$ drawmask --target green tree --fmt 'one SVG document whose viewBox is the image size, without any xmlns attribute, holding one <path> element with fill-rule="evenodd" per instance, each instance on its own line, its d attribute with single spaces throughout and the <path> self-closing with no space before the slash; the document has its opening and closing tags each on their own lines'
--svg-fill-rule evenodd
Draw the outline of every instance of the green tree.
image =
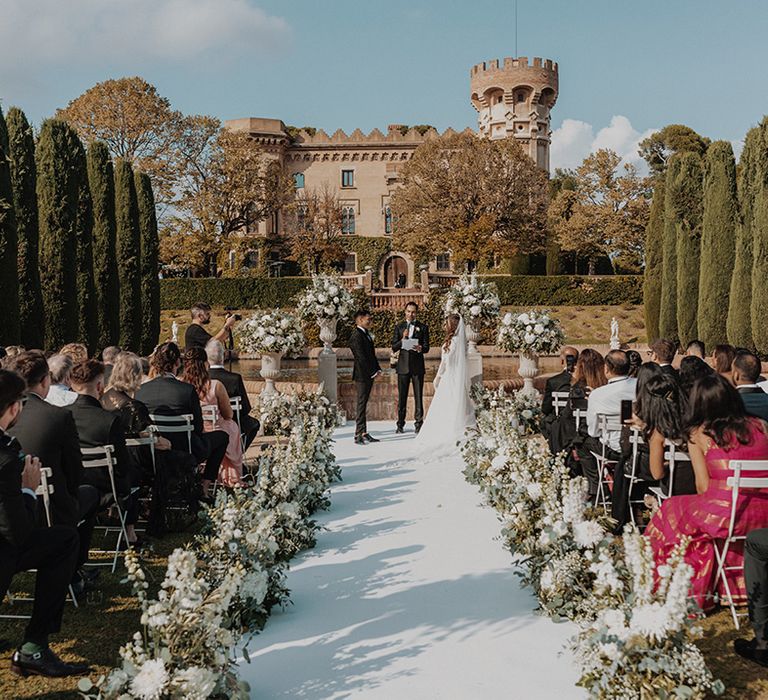
<svg viewBox="0 0 768 700">
<path fill-rule="evenodd" d="M 661 299 L 659 318 L 659 336 L 673 340 L 677 340 L 678 331 L 677 322 L 677 236 L 675 198 L 680 170 L 680 161 L 681 155 L 672 155 L 666 169 L 664 190 L 665 194 L 664 199 L 663 255 L 662 272 Z"/>
<path fill-rule="evenodd" d="M 141 353 L 145 355 L 151 353 L 158 341 L 160 330 L 160 288 L 158 275 L 159 265 L 159 248 L 158 227 L 152 186 L 150 177 L 146 173 L 136 172 L 135 177 L 141 240 L 140 249 L 140 264 L 142 316 Z"/>
<path fill-rule="evenodd" d="M 671 156 L 676 153 L 693 152 L 703 157 L 710 143 L 709 139 L 701 136 L 691 128 L 684 125 L 672 124 L 652 134 L 639 144 L 638 154 L 646 160 L 652 175 L 664 175 Z"/>
<path fill-rule="evenodd" d="M 117 159 L 114 165 L 117 256 L 120 293 L 120 314 L 119 345 L 125 349 L 139 351 L 141 342 L 142 307 L 141 298 L 140 255 L 140 231 L 138 205 L 132 168 L 127 160 Z"/>
<path fill-rule="evenodd" d="M 87 155 L 88 180 L 93 208 L 93 243 L 94 279 L 97 302 L 97 350 L 119 343 L 120 327 L 120 296 L 116 252 L 116 235 L 114 170 L 108 147 L 103 142 L 95 141 L 89 146 Z"/>
<path fill-rule="evenodd" d="M 93 233 L 93 209 L 88 180 L 86 153 L 82 143 L 74 130 L 70 130 L 71 143 L 70 147 L 75 177 L 77 181 L 77 217 L 75 233 L 77 266 L 76 271 L 79 318 L 77 339 L 88 347 L 91 352 L 96 352 L 98 341 L 98 324 L 97 299 L 94 282 Z"/>
<path fill-rule="evenodd" d="M 692 151 L 681 154 L 680 171 L 674 201 L 677 241 L 677 315 L 678 339 L 683 346 L 697 337 L 697 316 L 698 303 L 703 204 L 703 164 L 700 156 Z"/>
<path fill-rule="evenodd" d="M 42 124 L 36 148 L 37 190 L 39 221 L 39 252 L 40 274 L 45 322 L 45 349 L 55 349 L 77 338 L 78 332 L 77 279 L 73 272 L 76 268 L 76 244 L 75 235 L 78 213 L 78 179 L 73 165 L 71 128 L 64 122 L 56 119 L 48 119 Z"/>
<path fill-rule="evenodd" d="M 13 188 L 11 181 L 9 150 L 9 137 L 4 117 L 0 109 L 0 298 L 3 302 L 3 321 L 0 325 L 0 345 L 17 344 L 19 339 L 19 320 L 17 258 L 18 250 Z"/>
<path fill-rule="evenodd" d="M 660 337 L 659 327 L 662 287 L 662 281 L 664 234 L 665 178 L 661 176 L 655 178 L 654 194 L 650 209 L 649 220 L 646 229 L 645 256 L 645 265 L 643 295 L 646 332 L 649 341 Z"/>
<path fill-rule="evenodd" d="M 751 310 L 752 332 L 754 346 L 760 355 L 768 355 L 768 329 L 765 322 L 765 312 L 768 302 L 768 286 L 766 282 L 768 274 L 768 184 L 764 181 L 760 183 L 760 188 L 756 193 L 754 203 L 754 217 L 752 223 L 754 261 L 752 273 L 752 287 Z"/>
<path fill-rule="evenodd" d="M 698 301 L 698 336 L 708 348 L 727 341 L 726 319 L 735 255 L 735 240 L 738 217 L 738 204 L 736 180 L 736 168 L 732 145 L 726 141 L 716 141 L 708 148 L 705 163 L 699 296 Z"/>
<path fill-rule="evenodd" d="M 578 184 L 576 172 L 571 169 L 567 169 L 557 168 L 549 181 L 549 198 L 551 203 L 562 190 L 576 191 Z M 556 233 L 550 227 L 548 231 L 546 249 L 546 275 L 556 275 L 561 273 L 560 247 Z"/>
<path fill-rule="evenodd" d="M 20 341 L 27 347 L 42 348 L 44 344 L 44 319 L 39 268 L 39 242 L 34 133 L 23 112 L 15 106 L 8 111 L 6 120 L 9 137 L 10 170 L 17 229 L 18 247 L 17 267 L 18 271 Z"/>
</svg>

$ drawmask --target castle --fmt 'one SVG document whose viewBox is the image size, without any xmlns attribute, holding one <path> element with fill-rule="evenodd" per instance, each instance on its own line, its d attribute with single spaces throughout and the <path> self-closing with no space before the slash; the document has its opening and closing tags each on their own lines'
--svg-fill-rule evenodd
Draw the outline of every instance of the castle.
<svg viewBox="0 0 768 700">
<path fill-rule="evenodd" d="M 294 179 L 296 188 L 320 188 L 326 183 L 336 187 L 342 208 L 342 233 L 348 243 L 344 274 L 360 274 L 370 265 L 373 279 L 379 279 L 384 287 L 392 287 L 405 276 L 405 287 L 412 287 L 418 280 L 414 262 L 406 253 L 392 249 L 393 220 L 389 200 L 398 183 L 401 169 L 419 145 L 439 134 L 433 129 L 419 130 L 396 124 L 390 125 L 384 134 L 377 128 L 366 135 L 356 128 L 349 136 L 340 129 L 329 135 L 321 129 L 311 134 L 303 130 L 291 133 L 281 119 L 245 118 L 225 122 L 226 128 L 249 133 Z M 558 65 L 547 59 L 519 57 L 485 62 L 472 67 L 470 73 L 471 103 L 477 112 L 479 134 L 485 138 L 515 138 L 539 167 L 549 172 L 550 114 L 558 96 Z M 251 232 L 267 241 L 281 234 L 281 217 L 279 213 Z M 428 269 L 436 273 L 453 271 L 449 251 L 435 251 Z M 281 266 L 279 250 L 262 250 L 267 259 L 260 262 L 278 270 Z M 232 251 L 228 265 L 236 265 Z M 444 134 L 454 133 L 450 128 Z"/>
</svg>

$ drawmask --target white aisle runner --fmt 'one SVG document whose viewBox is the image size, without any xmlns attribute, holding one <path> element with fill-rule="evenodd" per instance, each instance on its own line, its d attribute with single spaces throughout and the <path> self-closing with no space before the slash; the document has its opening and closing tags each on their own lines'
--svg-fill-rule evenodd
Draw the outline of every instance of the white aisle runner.
<svg viewBox="0 0 768 700">
<path fill-rule="evenodd" d="M 577 676 L 568 651 L 561 653 L 574 628 L 571 624 L 556 624 L 532 612 L 536 602 L 528 591 L 521 590 L 509 555 L 497 538 L 501 526 L 491 508 L 481 506 L 479 492 L 464 480 L 460 455 L 427 465 L 406 461 L 413 434 L 395 435 L 391 423 L 370 424 L 369 428 L 382 442 L 364 447 L 353 444 L 351 424 L 337 432 L 334 451 L 343 469 L 343 482 L 333 487 L 331 510 L 318 516 L 326 531 L 319 533 L 317 547 L 294 560 L 288 580 L 293 605 L 272 615 L 263 633 L 250 644 L 251 664 L 241 663 L 241 676 L 251 684 L 253 698 L 379 698 L 391 700 L 440 699 L 463 700 L 506 698 L 511 700 L 584 698 L 586 694 L 573 685 Z"/>
</svg>

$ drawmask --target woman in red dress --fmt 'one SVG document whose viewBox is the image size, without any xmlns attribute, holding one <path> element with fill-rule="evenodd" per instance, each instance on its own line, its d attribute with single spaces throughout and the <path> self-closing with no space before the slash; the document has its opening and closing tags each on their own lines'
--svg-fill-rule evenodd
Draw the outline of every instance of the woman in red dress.
<svg viewBox="0 0 768 700">
<path fill-rule="evenodd" d="M 687 442 L 695 475 L 697 494 L 676 496 L 667 499 L 648 525 L 645 533 L 650 539 L 657 565 L 665 563 L 680 537 L 691 537 L 685 559 L 694 569 L 690 592 L 702 610 L 709 610 L 714 606 L 713 593 L 721 584 L 715 580 L 717 568 L 713 541 L 727 537 L 730 518 L 732 493 L 726 482 L 732 471 L 728 469 L 728 460 L 768 460 L 768 427 L 762 420 L 747 415 L 739 394 L 723 376 L 715 375 L 698 379 L 691 392 L 686 423 L 688 427 Z M 768 490 L 740 489 L 734 533 L 742 536 L 753 529 L 768 527 Z M 728 575 L 729 588 L 736 603 L 746 602 L 745 584 L 741 571 L 730 571 Z M 741 565 L 743 561 L 742 542 L 730 546 L 726 565 Z M 768 471 L 749 473 L 754 477 L 768 477 Z"/>
</svg>

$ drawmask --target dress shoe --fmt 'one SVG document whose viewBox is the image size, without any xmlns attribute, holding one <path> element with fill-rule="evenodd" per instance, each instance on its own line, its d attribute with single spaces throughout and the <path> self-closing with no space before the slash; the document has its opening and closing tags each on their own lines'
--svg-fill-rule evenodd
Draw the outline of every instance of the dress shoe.
<svg viewBox="0 0 768 700">
<path fill-rule="evenodd" d="M 404 432 L 404 431 L 403 427 L 398 426 L 396 429 L 395 433 L 398 434 L 403 434 Z"/>
<path fill-rule="evenodd" d="M 380 440 L 371 436 L 371 435 L 367 433 L 362 436 L 364 440 L 370 443 L 380 442 Z"/>
<path fill-rule="evenodd" d="M 420 425 L 415 427 L 415 434 L 417 434 L 418 435 L 421 429 L 421 427 Z"/>
<path fill-rule="evenodd" d="M 748 640 L 741 638 L 734 640 L 734 649 L 737 654 L 748 660 L 758 664 L 764 667 L 768 667 L 768 649 L 762 648 L 757 648 L 757 639 Z"/>
<path fill-rule="evenodd" d="M 365 445 L 366 443 L 365 439 L 361 436 L 355 436 L 354 441 L 355 444 L 361 445 Z"/>
<path fill-rule="evenodd" d="M 62 677 L 86 674 L 91 668 L 86 664 L 73 664 L 64 662 L 48 647 L 39 652 L 28 654 L 18 650 L 13 654 L 11 662 L 11 670 L 21 676 L 38 675 L 52 677 Z"/>
<path fill-rule="evenodd" d="M 80 568 L 77 572 L 84 581 L 91 582 L 95 582 L 99 577 L 101 572 L 97 569 L 93 568 L 88 569 L 84 568 Z"/>
</svg>

